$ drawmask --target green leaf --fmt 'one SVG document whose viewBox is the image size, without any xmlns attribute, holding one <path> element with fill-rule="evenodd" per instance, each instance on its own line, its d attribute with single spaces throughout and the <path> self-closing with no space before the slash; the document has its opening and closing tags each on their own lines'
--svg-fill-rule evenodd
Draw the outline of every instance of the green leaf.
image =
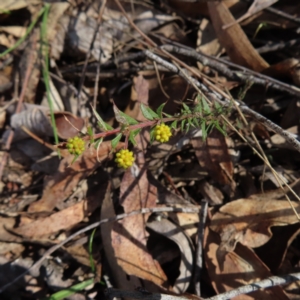
<svg viewBox="0 0 300 300">
<path fill-rule="evenodd" d="M 184 131 L 185 123 L 186 125 L 186 120 L 182 120 L 181 123 L 181 131 Z"/>
<path fill-rule="evenodd" d="M 140 127 L 139 129 L 133 130 L 130 132 L 129 139 L 134 146 L 137 144 L 135 140 L 135 137 L 140 133 L 141 129 Z"/>
<path fill-rule="evenodd" d="M 113 130 L 114 128 L 110 125 L 108 123 L 104 122 L 105 126 L 106 126 L 107 130 Z"/>
<path fill-rule="evenodd" d="M 207 102 L 203 97 L 202 99 L 202 103 L 204 112 L 207 114 L 211 113 L 211 110 Z"/>
<path fill-rule="evenodd" d="M 91 104 L 91 107 L 96 118 L 98 122 L 97 121 L 99 128 L 103 131 L 107 131 L 108 129 L 107 125 L 103 120 L 98 113 Z"/>
<path fill-rule="evenodd" d="M 151 129 L 150 132 L 150 143 L 152 144 L 154 141 L 154 129 Z"/>
<path fill-rule="evenodd" d="M 75 285 L 74 285 L 71 287 L 55 293 L 46 299 L 49 300 L 61 300 L 74 294 L 77 292 L 81 291 L 83 290 L 94 282 L 94 278 L 92 278 Z"/>
<path fill-rule="evenodd" d="M 177 128 L 178 121 L 176 120 L 172 122 L 170 126 L 171 128 L 176 130 Z"/>
<path fill-rule="evenodd" d="M 215 127 L 215 123 L 214 122 L 210 122 L 212 123 L 208 124 L 207 128 L 206 131 L 207 129 L 207 134 L 209 134 L 214 128 Z"/>
<path fill-rule="evenodd" d="M 194 125 L 194 127 L 198 127 L 199 129 L 200 125 L 199 122 L 197 118 L 193 118 L 192 121 Z"/>
<path fill-rule="evenodd" d="M 122 133 L 120 133 L 112 140 L 111 141 L 112 149 L 115 149 L 119 142 L 122 136 Z"/>
<path fill-rule="evenodd" d="M 134 119 L 126 114 L 119 110 L 115 104 L 113 104 L 113 108 L 115 115 L 117 121 L 122 124 L 127 125 L 134 125 L 139 123 Z"/>
<path fill-rule="evenodd" d="M 90 138 L 90 143 L 93 144 L 94 143 L 93 132 L 93 131 L 90 125 L 89 127 L 88 125 L 87 130 L 87 134 L 90 136 L 91 140 Z"/>
<path fill-rule="evenodd" d="M 189 109 L 189 105 L 188 107 L 184 102 L 182 103 L 184 110 L 184 111 L 189 112 L 191 112 L 190 107 Z"/>
<path fill-rule="evenodd" d="M 163 112 L 163 115 L 167 116 L 165 117 L 173 118 L 173 116 L 169 114 Z"/>
<path fill-rule="evenodd" d="M 222 113 L 223 109 L 221 105 L 217 102 L 214 102 L 214 105 L 218 114 Z"/>
<path fill-rule="evenodd" d="M 187 133 L 188 132 L 190 128 L 190 124 L 188 123 L 186 124 L 185 133 Z"/>
<path fill-rule="evenodd" d="M 202 137 L 203 141 L 205 141 L 207 137 L 207 130 L 205 121 L 202 121 L 201 126 L 202 133 Z"/>
<path fill-rule="evenodd" d="M 163 103 L 158 107 L 156 111 L 160 119 L 161 118 L 163 117 L 163 109 L 166 104 L 166 103 L 167 102 Z"/>
<path fill-rule="evenodd" d="M 188 118 L 187 120 L 189 125 L 190 128 L 190 126 L 195 127 L 195 126 L 192 121 L 192 118 Z"/>
<path fill-rule="evenodd" d="M 202 103 L 200 102 L 195 106 L 194 111 L 197 112 L 199 112 L 202 116 L 203 111 L 202 107 Z"/>
<path fill-rule="evenodd" d="M 150 107 L 146 106 L 145 106 L 142 102 L 140 107 L 142 112 L 142 113 L 145 118 L 149 120 L 158 119 L 159 117 L 159 115 L 154 112 Z"/>
<path fill-rule="evenodd" d="M 228 135 L 225 133 L 227 132 L 222 129 L 224 128 L 221 128 L 219 122 L 217 121 L 215 122 L 214 123 L 214 124 L 217 130 L 218 129 L 224 136 Z"/>
</svg>

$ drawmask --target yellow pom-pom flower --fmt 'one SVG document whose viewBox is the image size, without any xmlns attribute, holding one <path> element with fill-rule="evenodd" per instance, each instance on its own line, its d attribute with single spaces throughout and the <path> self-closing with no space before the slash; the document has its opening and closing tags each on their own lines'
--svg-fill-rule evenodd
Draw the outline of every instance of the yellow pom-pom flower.
<svg viewBox="0 0 300 300">
<path fill-rule="evenodd" d="M 122 149 L 116 154 L 116 158 L 115 161 L 118 165 L 119 168 L 122 168 L 127 169 L 127 168 L 132 166 L 134 162 L 134 159 L 133 152 L 128 150 L 129 149 Z"/>
<path fill-rule="evenodd" d="M 155 140 L 156 140 L 162 143 L 167 142 L 168 142 L 170 137 L 172 136 L 171 129 L 170 127 L 163 123 L 157 125 L 154 130 L 154 136 Z"/>
<path fill-rule="evenodd" d="M 76 137 L 68 139 L 67 142 L 66 146 L 70 154 L 74 155 L 78 155 L 82 154 L 85 149 L 85 143 L 83 139 L 76 136 Z"/>
</svg>

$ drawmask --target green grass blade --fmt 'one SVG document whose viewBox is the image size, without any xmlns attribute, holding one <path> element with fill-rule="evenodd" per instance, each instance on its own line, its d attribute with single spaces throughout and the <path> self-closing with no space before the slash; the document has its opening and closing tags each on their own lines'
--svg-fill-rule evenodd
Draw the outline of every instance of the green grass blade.
<svg viewBox="0 0 300 300">
<path fill-rule="evenodd" d="M 96 228 L 95 228 L 92 233 L 89 239 L 89 257 L 91 269 L 94 274 L 96 269 L 95 266 L 94 261 L 92 253 L 93 245 L 94 237 L 96 230 Z"/>
<path fill-rule="evenodd" d="M 88 286 L 94 283 L 94 278 L 92 278 L 87 280 L 73 286 L 67 289 L 57 292 L 49 297 L 44 299 L 45 300 L 61 300 L 83 290 Z"/>
<path fill-rule="evenodd" d="M 43 18 L 41 26 L 42 52 L 44 60 L 44 65 L 42 69 L 43 76 L 45 84 L 46 90 L 46 94 L 49 106 L 50 112 L 51 120 L 53 131 L 55 141 L 55 145 L 59 143 L 57 130 L 55 121 L 53 104 L 50 93 L 50 86 L 49 65 L 49 50 L 47 38 L 47 22 L 50 8 L 50 4 L 46 4 L 44 8 L 44 11 Z"/>
<path fill-rule="evenodd" d="M 24 36 L 19 39 L 13 46 L 4 51 L 5 52 L 0 53 L 0 58 L 4 56 L 14 50 L 25 40 L 32 30 L 41 16 L 43 15 L 46 9 L 46 6 L 44 6 L 40 11 L 38 14 L 37 18 L 33 20 L 27 29 Z"/>
</svg>

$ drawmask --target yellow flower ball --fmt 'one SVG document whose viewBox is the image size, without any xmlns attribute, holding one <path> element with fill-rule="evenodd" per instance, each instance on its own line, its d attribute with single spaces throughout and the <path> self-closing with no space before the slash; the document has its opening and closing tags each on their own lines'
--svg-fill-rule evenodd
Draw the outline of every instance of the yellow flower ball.
<svg viewBox="0 0 300 300">
<path fill-rule="evenodd" d="M 121 168 L 127 169 L 127 168 L 132 166 L 134 162 L 134 159 L 133 152 L 128 150 L 129 149 L 122 149 L 116 154 L 116 158 L 115 161 L 120 169 Z"/>
<path fill-rule="evenodd" d="M 168 142 L 170 137 L 172 136 L 171 129 L 170 127 L 163 123 L 157 125 L 154 130 L 154 136 L 155 140 L 156 140 L 162 143 L 167 142 Z"/>
<path fill-rule="evenodd" d="M 76 136 L 76 137 L 68 139 L 67 142 L 66 146 L 70 154 L 74 155 L 78 155 L 82 154 L 85 149 L 85 143 L 83 139 Z"/>
</svg>

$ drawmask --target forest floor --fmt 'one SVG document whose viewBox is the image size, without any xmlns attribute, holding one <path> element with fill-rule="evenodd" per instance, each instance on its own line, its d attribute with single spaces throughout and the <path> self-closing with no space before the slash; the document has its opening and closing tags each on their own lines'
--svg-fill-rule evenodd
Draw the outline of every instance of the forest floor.
<svg viewBox="0 0 300 300">
<path fill-rule="evenodd" d="M 1 299 L 17 300 L 28 299 L 111 299 L 115 297 L 131 299 L 300 299 L 300 168 L 300 35 L 300 2 L 289 0 L 227 0 L 221 1 L 149 0 L 145 1 L 97 0 L 82 1 L 0 0 L 0 289 Z"/>
</svg>

